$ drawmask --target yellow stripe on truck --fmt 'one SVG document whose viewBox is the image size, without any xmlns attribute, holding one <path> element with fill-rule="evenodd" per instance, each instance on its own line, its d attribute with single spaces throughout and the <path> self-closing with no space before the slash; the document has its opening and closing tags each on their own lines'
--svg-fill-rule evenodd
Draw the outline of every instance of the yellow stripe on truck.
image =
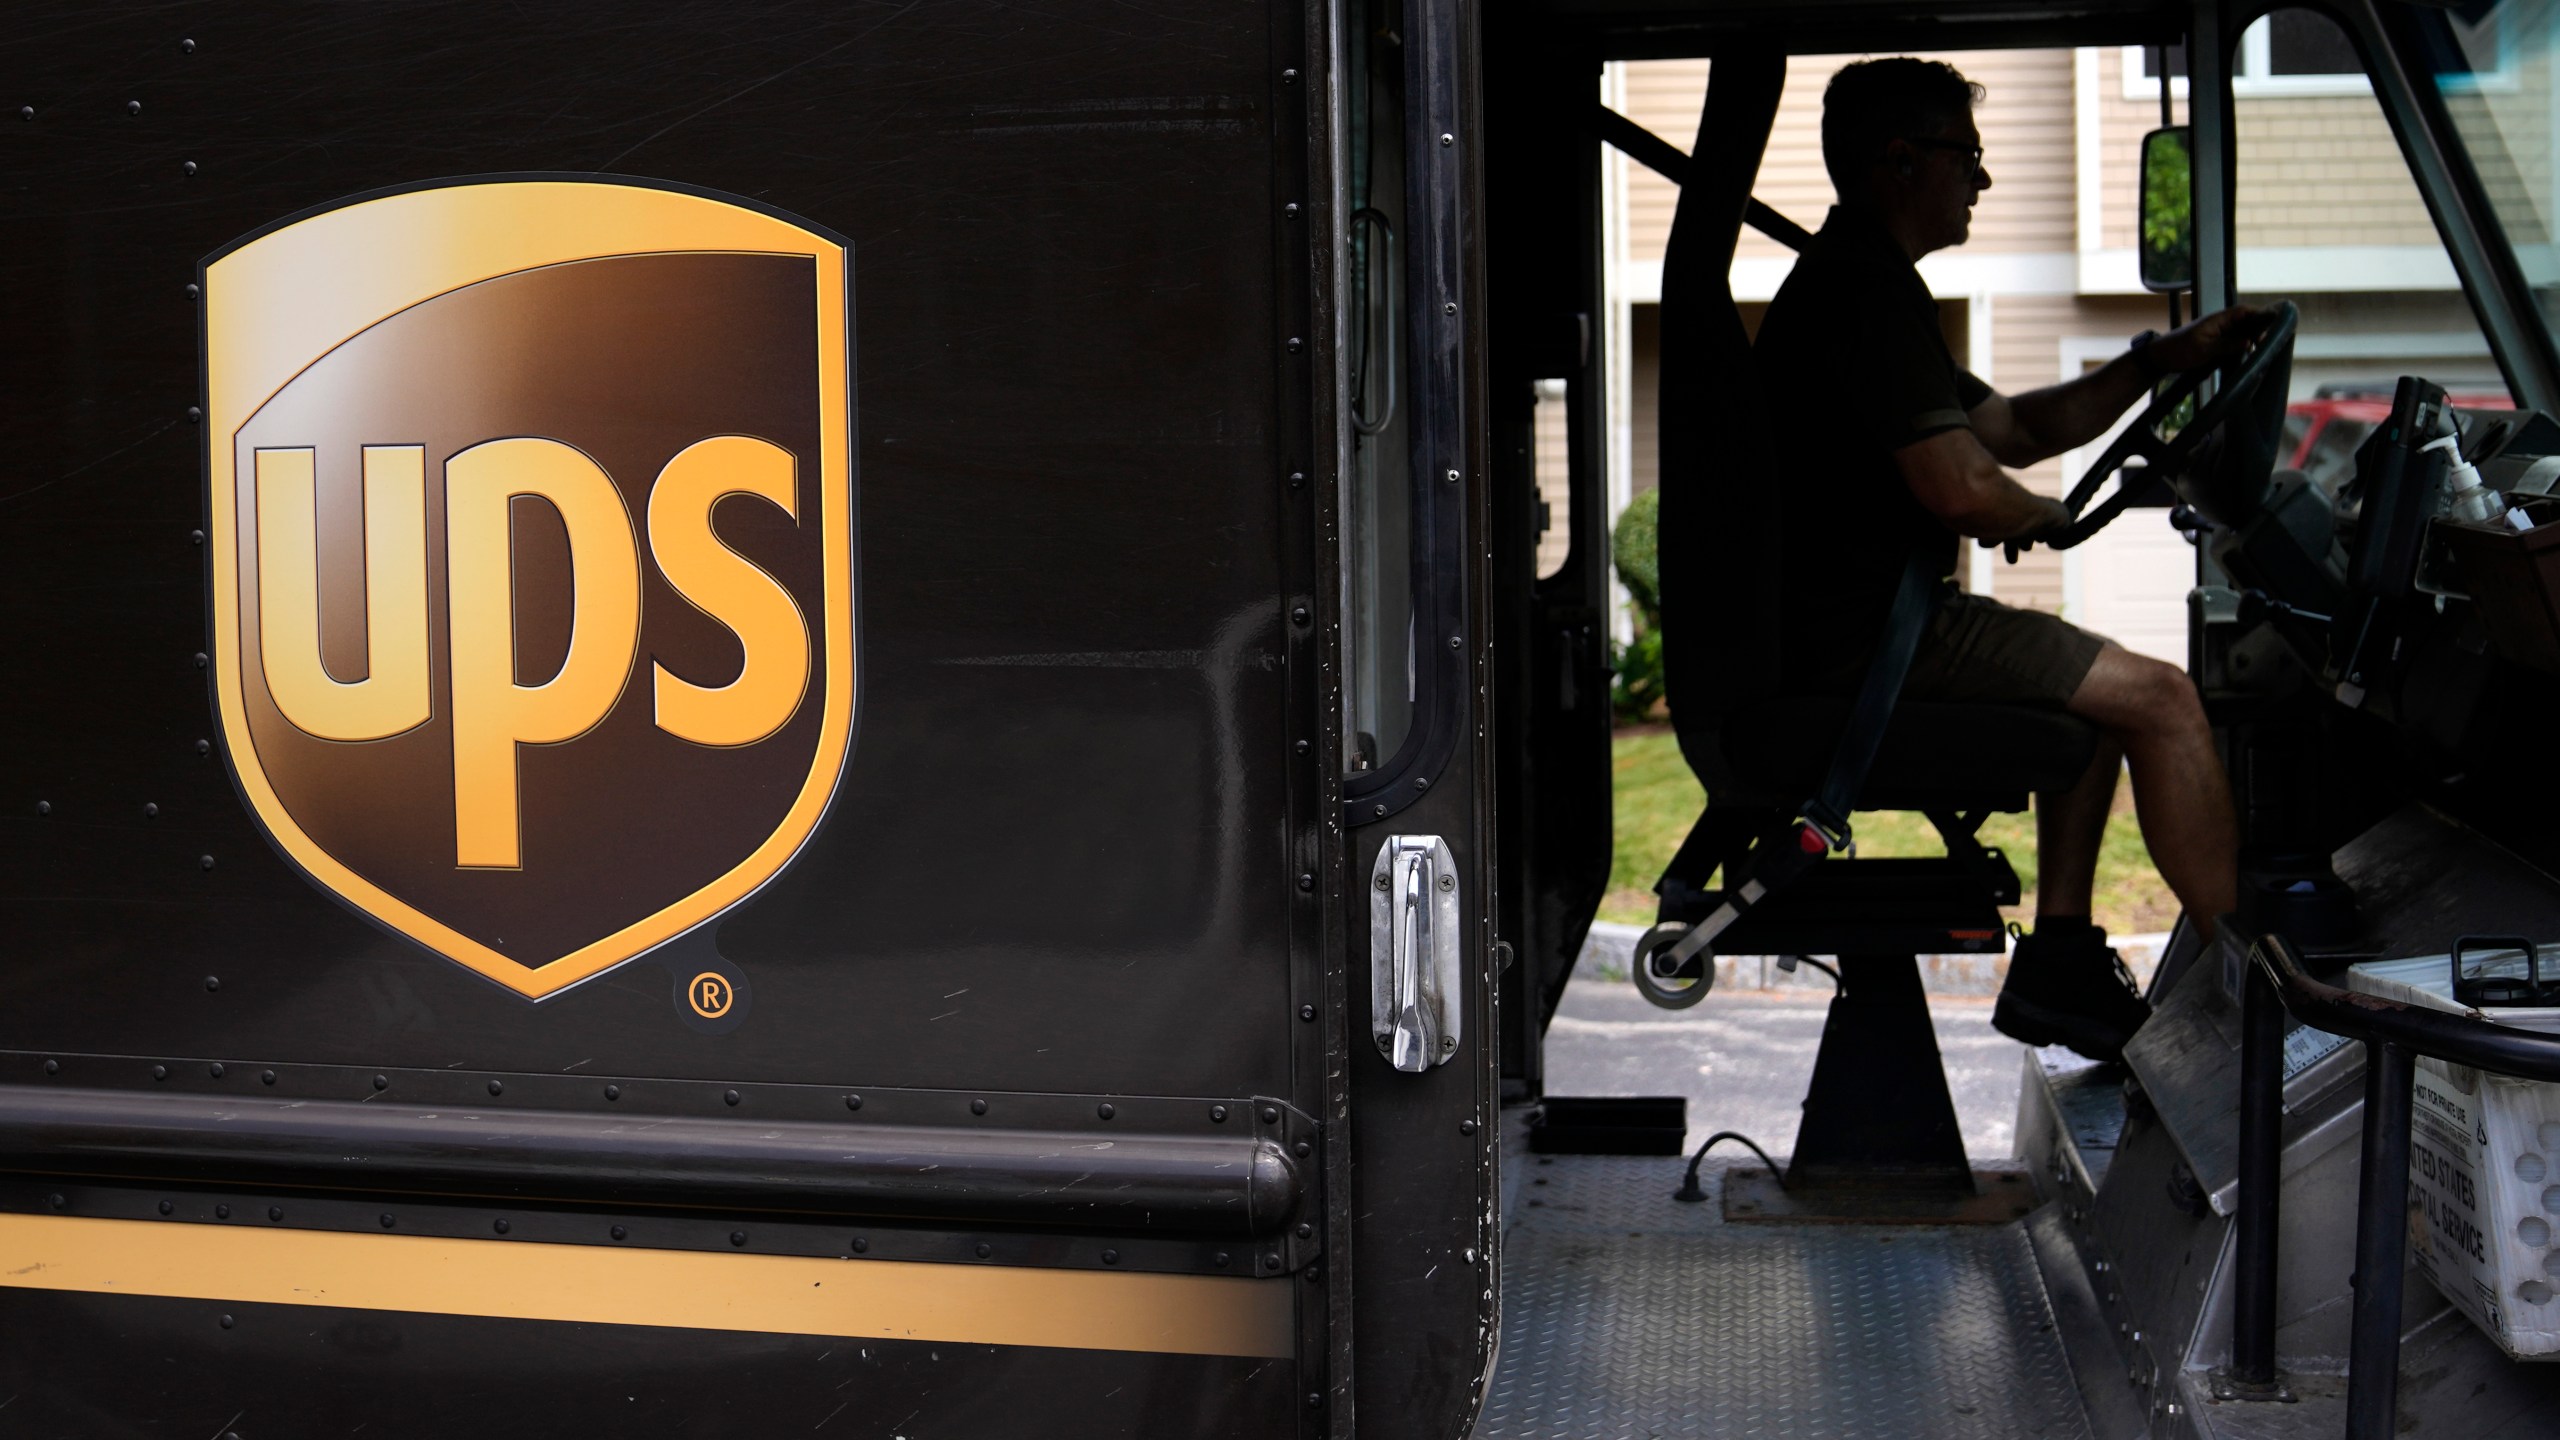
<svg viewBox="0 0 2560 1440">
<path fill-rule="evenodd" d="M 898 1340 L 1277 1358 L 1293 1354 L 1293 1288 L 1285 1278 L 1257 1279 L 661 1250 L 7 1214 L 0 1216 L 0 1286 L 83 1292 L 469 1316 Z"/>
</svg>

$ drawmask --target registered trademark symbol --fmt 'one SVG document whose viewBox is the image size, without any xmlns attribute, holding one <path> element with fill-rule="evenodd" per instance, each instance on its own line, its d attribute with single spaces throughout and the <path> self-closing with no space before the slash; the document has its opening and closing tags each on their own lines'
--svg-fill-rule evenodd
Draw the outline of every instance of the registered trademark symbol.
<svg viewBox="0 0 2560 1440">
<path fill-rule="evenodd" d="M 727 1013 L 734 1002 L 734 991 L 730 981 L 717 972 L 707 971 L 696 976 L 689 984 L 687 994 L 688 1003 L 697 1014 L 707 1019 L 719 1019 Z"/>
</svg>

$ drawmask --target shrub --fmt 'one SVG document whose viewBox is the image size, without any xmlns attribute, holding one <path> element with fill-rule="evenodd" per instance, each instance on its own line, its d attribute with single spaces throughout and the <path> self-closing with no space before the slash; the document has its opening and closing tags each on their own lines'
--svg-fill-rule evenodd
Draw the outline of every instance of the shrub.
<svg viewBox="0 0 2560 1440">
<path fill-rule="evenodd" d="M 1665 696 L 1659 604 L 1658 489 L 1639 493 L 1619 518 L 1611 538 L 1613 567 L 1637 608 L 1634 640 L 1623 646 L 1612 643 L 1611 657 L 1615 678 L 1612 689 L 1613 710 L 1621 724 L 1655 719 Z"/>
<path fill-rule="evenodd" d="M 1658 619 L 1659 599 L 1659 559 L 1658 550 L 1659 490 L 1650 489 L 1637 495 L 1618 519 L 1610 544 L 1616 573 L 1650 625 Z"/>
<path fill-rule="evenodd" d="M 1611 641 L 1612 666 L 1616 673 L 1612 687 L 1612 710 L 1619 724 L 1635 724 L 1659 719 L 1665 695 L 1660 632 L 1654 628 L 1640 629 L 1631 644 L 1621 645 Z"/>
</svg>

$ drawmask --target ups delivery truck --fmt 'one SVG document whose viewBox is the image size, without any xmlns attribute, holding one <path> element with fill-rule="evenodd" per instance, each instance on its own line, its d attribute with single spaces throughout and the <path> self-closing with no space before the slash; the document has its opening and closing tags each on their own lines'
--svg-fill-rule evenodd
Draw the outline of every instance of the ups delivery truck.
<svg viewBox="0 0 2560 1440">
<path fill-rule="evenodd" d="M 1206 4 L 20 2 L 0 13 L 0 1436 L 1394 1437 L 1691 1435 L 2518 1436 L 2560 1433 L 2560 1386 L 2530 1359 L 2542 1281 L 2462 1302 L 2429 1187 L 2526 1183 L 2410 1147 L 2411 1072 L 2560 1078 L 2553 1042 L 2496 1017 L 2341 996 L 2351 959 L 2446 956 L 2471 932 L 2560 939 L 2548 737 L 2560 660 L 2535 570 L 2459 533 L 2442 434 L 2526 514 L 2560 468 L 2554 250 L 2560 22 L 2547 0 L 2322 0 L 2352 93 L 2369 95 L 2515 415 L 2465 408 L 2414 366 L 2342 484 L 2277 467 L 2288 371 L 2323 315 L 2236 230 L 2235 68 L 2268 74 L 2251 0 L 1224 0 Z M 1773 690 L 1765 642 L 1806 557 L 1773 570 L 1760 408 L 1730 274 L 1743 226 L 1800 241 L 1804 223 L 1752 198 L 1791 55 L 2121 46 L 2127 93 L 2162 106 L 2140 278 L 2190 315 L 2248 296 L 2284 318 L 2244 361 L 2178 380 L 2080 489 L 2064 544 L 2172 516 L 2194 543 L 2189 656 L 2242 802 L 2245 902 L 2212 946 L 2181 924 L 2125 1068 L 2027 1054 L 2013 1164 L 1963 1153 L 1913 957 L 1994 950 L 2019 876 L 1977 831 L 2091 753 L 2069 717 L 1895 703 L 1896 671 L 1856 707 Z M 1680 187 L 1659 288 L 1662 554 L 1674 721 L 1712 802 L 1668 876 L 1633 978 L 1659 1004 L 1708 1002 L 1718 955 L 1836 955 L 1843 981 L 1785 1169 L 1564 1152 L 1629 1148 L 1627 1108 L 1542 1107 L 1548 1029 L 1610 875 L 1611 396 L 1627 312 L 1610 290 L 1611 204 L 1629 163 Z M 1697 139 L 1684 150 L 1599 103 L 1611 61 L 1711 57 Z M 1927 810 L 1943 857 L 1853 856 L 1851 811 Z M 1542 499 L 1534 399 L 1564 416 Z"/>
</svg>

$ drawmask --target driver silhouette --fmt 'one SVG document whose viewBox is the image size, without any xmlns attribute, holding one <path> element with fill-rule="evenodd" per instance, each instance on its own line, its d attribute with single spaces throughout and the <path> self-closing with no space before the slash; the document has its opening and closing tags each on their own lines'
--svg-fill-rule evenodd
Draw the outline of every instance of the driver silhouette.
<svg viewBox="0 0 2560 1440">
<path fill-rule="evenodd" d="M 1983 89 L 1944 63 L 1900 57 L 1852 63 L 1835 74 L 1825 92 L 1821 145 L 1839 201 L 1767 309 L 1753 355 L 1783 436 L 1801 437 L 1782 499 L 1783 572 L 1793 578 L 1781 646 L 1789 689 L 1852 694 L 1876 645 L 1900 574 L 1915 551 L 1954 575 L 1963 536 L 1988 544 L 2028 543 L 2068 522 L 2065 509 L 2007 474 L 2098 438 L 2163 375 L 2219 363 L 2241 351 L 2260 326 L 2257 312 L 2237 306 L 2134 346 L 2094 372 L 2011 397 L 1955 365 L 1917 260 L 1967 240 L 1973 204 L 1992 185 L 1973 111 Z M 2090 916 L 2095 865 L 2120 773 L 2129 763 L 2140 826 L 2155 865 L 2204 935 L 2236 902 L 2236 833 L 2229 787 L 2196 692 L 2186 673 L 2048 615 L 1956 593 L 1930 619 L 1902 693 L 1912 699 L 2048 706 L 2070 711 L 2102 732 L 2095 758 L 2073 788 L 2036 795 L 2038 851 L 2035 930 L 2018 941 L 1992 1023 L 2013 1038 L 2113 1062 L 2150 1012 Z"/>
</svg>

